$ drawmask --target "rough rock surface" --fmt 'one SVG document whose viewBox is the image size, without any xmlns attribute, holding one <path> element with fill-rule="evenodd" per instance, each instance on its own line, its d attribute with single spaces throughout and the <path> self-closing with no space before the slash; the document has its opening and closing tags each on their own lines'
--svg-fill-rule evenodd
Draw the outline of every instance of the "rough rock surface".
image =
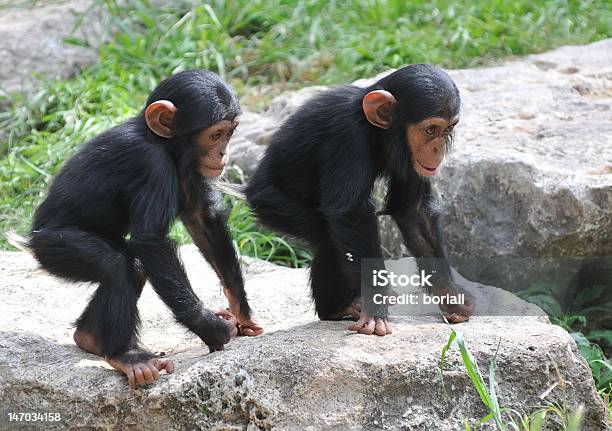
<svg viewBox="0 0 612 431">
<path fill-rule="evenodd" d="M 65 43 L 64 38 L 75 37 L 86 40 L 95 47 L 101 38 L 101 11 L 86 15 L 84 24 L 76 32 L 72 33 L 81 13 L 86 11 L 92 4 L 92 0 L 64 0 L 52 2 L 36 2 L 32 8 L 17 7 L 0 9 L 0 59 L 0 96 L 22 89 L 30 89 L 38 76 L 44 79 L 63 78 L 69 77 L 84 67 L 93 63 L 98 57 L 96 50 Z"/>
<path fill-rule="evenodd" d="M 0 252 L 0 385 L 0 429 L 159 430 L 198 429 L 209 430 L 306 430 L 337 429 L 462 430 L 464 417 L 474 422 L 486 413 L 461 367 L 457 352 L 452 351 L 444 378 L 445 391 L 437 365 L 450 329 L 436 317 L 398 318 L 393 322 L 394 334 L 385 338 L 348 334 L 345 322 L 317 322 L 307 294 L 307 271 L 282 268 L 252 259 L 244 259 L 248 295 L 259 318 L 267 330 L 261 337 L 233 339 L 224 352 L 208 354 L 208 350 L 173 322 L 168 311 L 147 285 L 139 304 L 143 321 L 143 342 L 156 351 L 163 351 L 176 362 L 176 371 L 151 387 L 129 390 L 124 379 L 95 356 L 82 352 L 71 342 L 71 323 L 78 315 L 93 289 L 92 285 L 67 283 L 46 275 L 26 253 Z M 585 430 L 604 430 L 605 407 L 595 391 L 589 369 L 568 334 L 542 317 L 477 317 L 459 327 L 484 371 L 501 337 L 497 375 L 499 399 L 503 405 L 521 410 L 543 403 L 538 397 L 562 378 L 564 383 L 553 388 L 545 400 L 560 400 L 566 397 L 571 407 L 584 403 L 586 410 Z M 182 256 L 195 289 L 206 304 L 223 304 L 217 279 L 192 246 L 182 247 Z M 61 422 L 8 423 L 7 412 L 60 412 Z M 497 288 L 484 288 L 480 293 L 490 299 L 508 294 Z"/>
<path fill-rule="evenodd" d="M 571 46 L 509 62 L 493 67 L 449 71 L 462 93 L 462 115 L 457 131 L 455 149 L 436 180 L 446 215 L 445 228 L 451 255 L 461 257 L 599 256 L 612 254 L 612 38 L 584 46 Z M 253 141 L 264 142 L 276 125 L 322 87 L 305 89 L 276 99 L 262 120 L 263 133 L 254 135 Z M 401 253 L 401 242 L 388 219 L 382 225 L 381 235 L 385 247 L 392 256 Z M 265 147 L 251 145 L 247 164 L 242 164 L 242 156 L 236 159 L 248 175 L 256 164 L 252 157 L 261 155 Z M 355 82 L 362 86 L 370 84 L 375 78 Z"/>
</svg>

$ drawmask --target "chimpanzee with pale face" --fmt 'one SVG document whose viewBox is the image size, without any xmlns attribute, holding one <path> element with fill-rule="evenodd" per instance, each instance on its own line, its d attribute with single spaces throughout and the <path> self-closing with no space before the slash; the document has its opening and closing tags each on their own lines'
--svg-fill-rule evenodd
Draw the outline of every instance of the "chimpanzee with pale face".
<svg viewBox="0 0 612 431">
<path fill-rule="evenodd" d="M 376 212 L 370 197 L 376 178 L 385 179 L 389 185 L 384 213 L 391 215 L 401 231 L 406 246 L 417 259 L 419 267 L 435 273 L 433 291 L 436 296 L 458 291 L 447 263 L 430 179 L 436 174 L 451 145 L 453 130 L 459 120 L 460 98 L 457 87 L 443 70 L 429 65 L 417 64 L 399 69 L 365 89 L 351 86 L 330 90 L 308 101 L 282 125 L 274 135 L 261 163 L 246 189 L 247 198 L 259 220 L 265 225 L 306 241 L 315 253 L 311 271 L 311 288 L 316 310 L 321 319 L 332 320 L 351 317 L 357 321 L 348 328 L 363 334 L 387 335 L 392 331 L 385 316 L 365 312 L 360 303 L 360 259 L 365 258 L 382 259 Z M 473 312 L 473 300 L 469 297 L 464 305 L 445 305 L 441 311 L 451 323 L 466 321 Z"/>
<path fill-rule="evenodd" d="M 238 330 L 245 335 L 258 335 L 264 330 L 252 319 L 239 263 L 226 227 L 226 217 L 211 181 L 220 175 L 228 161 L 228 143 L 239 122 L 240 107 L 233 91 L 215 73 L 204 71 L 187 71 L 179 73 L 160 83 L 150 96 L 144 110 L 136 117 L 96 137 L 67 162 L 53 181 L 47 197 L 37 210 L 28 244 L 43 268 L 56 275 L 71 280 L 98 283 L 98 287 L 76 324 L 75 341 L 84 350 L 105 357 L 112 366 L 126 374 L 130 386 L 155 382 L 161 370 L 172 373 L 174 366 L 171 361 L 158 359 L 139 345 L 137 301 L 147 279 L 178 321 L 200 337 L 211 351 L 220 350 Z M 187 227 L 195 243 L 219 276 L 229 303 L 229 310 L 210 311 L 205 308 L 191 287 L 174 245 L 167 237 L 172 221 L 179 216 Z"/>
</svg>

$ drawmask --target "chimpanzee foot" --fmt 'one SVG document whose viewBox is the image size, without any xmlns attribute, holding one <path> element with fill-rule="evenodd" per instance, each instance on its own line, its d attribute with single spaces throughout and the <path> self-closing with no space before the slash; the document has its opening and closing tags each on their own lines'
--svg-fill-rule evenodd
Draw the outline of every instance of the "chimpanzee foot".
<svg viewBox="0 0 612 431">
<path fill-rule="evenodd" d="M 174 363 L 170 360 L 155 358 L 153 354 L 143 349 L 131 349 L 119 358 L 105 358 L 108 363 L 114 368 L 122 372 L 127 376 L 129 385 L 132 389 L 138 385 L 151 384 L 158 380 L 160 376 L 160 372 L 165 371 L 168 375 L 174 371 Z M 99 356 L 103 356 L 99 347 L 95 339 L 92 335 L 81 329 L 77 329 L 73 336 L 75 343 L 82 349 L 88 352 Z"/>
<path fill-rule="evenodd" d="M 321 315 L 319 315 L 320 320 L 329 320 L 333 321 L 342 320 L 348 317 L 354 320 L 358 320 L 360 318 L 361 310 L 361 298 L 356 298 L 349 305 L 339 312 Z"/>
<path fill-rule="evenodd" d="M 379 317 L 370 316 L 362 312 L 359 318 L 356 322 L 349 325 L 348 330 L 357 332 L 361 334 L 367 335 L 371 335 L 373 334 L 381 336 L 392 334 L 392 331 L 389 323 L 386 319 Z"/>
<path fill-rule="evenodd" d="M 126 375 L 128 379 L 128 384 L 132 389 L 139 385 L 152 384 L 156 382 L 160 376 L 160 372 L 165 371 L 166 375 L 174 372 L 174 365 L 173 361 L 165 359 L 156 359 L 151 353 L 141 349 L 132 349 L 119 358 L 106 358 L 107 362 L 114 368 L 120 371 Z"/>
<path fill-rule="evenodd" d="M 251 336 L 257 336 L 263 333 L 264 329 L 257 320 L 251 317 L 247 318 L 241 313 L 240 306 L 239 302 L 234 302 L 229 308 L 229 312 L 235 316 L 238 335 Z"/>
</svg>

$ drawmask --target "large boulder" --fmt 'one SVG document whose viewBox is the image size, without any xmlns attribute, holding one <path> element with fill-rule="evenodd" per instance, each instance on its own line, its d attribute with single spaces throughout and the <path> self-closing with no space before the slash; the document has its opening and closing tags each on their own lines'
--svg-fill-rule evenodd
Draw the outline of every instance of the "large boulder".
<svg viewBox="0 0 612 431">
<path fill-rule="evenodd" d="M 445 210 L 445 232 L 451 256 L 475 258 L 509 257 L 599 256 L 612 254 L 612 67 L 612 38 L 584 46 L 568 46 L 546 53 L 512 61 L 493 67 L 449 71 L 462 93 L 462 114 L 456 136 L 455 148 L 435 182 Z M 282 96 L 273 101 L 265 116 L 275 119 L 277 125 L 313 94 L 325 88 L 317 87 Z M 381 237 L 387 255 L 401 255 L 403 251 L 400 238 L 392 222 L 382 218 Z M 470 277 L 492 282 L 491 275 L 499 270 L 500 260 L 488 265 L 463 265 Z M 250 155 L 246 173 L 251 172 L 264 148 L 260 145 Z M 268 137 L 275 125 L 267 119 L 264 133 Z M 355 85 L 367 86 L 378 78 L 358 80 Z M 517 268 L 509 268 L 508 276 Z"/>
<path fill-rule="evenodd" d="M 462 123 L 455 150 L 437 184 L 446 210 L 446 232 L 451 253 L 457 256 L 509 256 L 524 257 L 595 256 L 612 255 L 612 48 L 612 39 L 581 47 L 564 47 L 549 53 L 530 57 L 492 68 L 456 71 L 451 74 L 461 88 L 464 100 Z"/>
<path fill-rule="evenodd" d="M 176 361 L 176 373 L 162 377 L 158 384 L 130 391 L 124 378 L 95 356 L 79 350 L 71 341 L 71 322 L 77 317 L 95 287 L 88 284 L 74 284 L 55 279 L 38 268 L 35 261 L 26 253 L 0 252 L 0 290 L 4 298 L 0 305 L 0 404 L 2 429 L 173 430 L 183 429 L 264 430 L 374 429 L 463 430 L 464 418 L 474 423 L 487 413 L 464 372 L 456 351 L 451 351 L 443 385 L 438 365 L 442 348 L 451 330 L 437 317 L 404 317 L 393 320 L 394 333 L 384 338 L 347 333 L 346 322 L 317 322 L 308 294 L 306 270 L 284 268 L 252 259 L 243 259 L 248 295 L 258 318 L 265 325 L 266 333 L 259 337 L 234 339 L 223 352 L 212 353 L 173 321 L 169 312 L 147 285 L 139 303 L 143 324 L 143 341 L 148 347 Z M 568 333 L 541 317 L 476 317 L 459 327 L 484 371 L 502 338 L 498 356 L 497 391 L 501 405 L 526 412 L 545 402 L 567 400 L 569 408 L 585 405 L 585 430 L 605 430 L 605 406 L 596 392 L 590 372 Z M 224 303 L 217 278 L 192 245 L 181 248 L 182 257 L 195 290 L 207 305 Z M 58 422 L 8 422 L 8 413 L 60 413 Z M 510 294 L 496 288 L 482 288 L 478 294 L 495 301 Z M 538 396 L 550 390 L 544 401 Z"/>
</svg>

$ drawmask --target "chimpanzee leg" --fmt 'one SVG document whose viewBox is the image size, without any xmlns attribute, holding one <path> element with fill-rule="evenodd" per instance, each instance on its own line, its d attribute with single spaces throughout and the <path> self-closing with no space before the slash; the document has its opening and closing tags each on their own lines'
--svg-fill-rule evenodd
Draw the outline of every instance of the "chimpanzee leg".
<svg viewBox="0 0 612 431">
<path fill-rule="evenodd" d="M 340 256 L 338 251 L 333 246 L 330 239 L 320 243 L 317 247 L 311 268 L 310 276 L 311 282 L 312 294 L 315 304 L 316 312 L 321 320 L 339 320 L 347 316 L 357 319 L 360 313 L 359 292 L 352 289 L 349 282 L 340 269 L 342 264 L 341 259 L 346 259 L 346 256 Z"/>
<path fill-rule="evenodd" d="M 352 290 L 348 281 L 341 271 L 342 260 L 348 256 L 341 256 L 332 243 L 331 238 L 325 233 L 326 224 L 322 216 L 319 212 L 288 198 L 275 188 L 271 186 L 255 189 L 254 186 L 247 190 L 248 200 L 258 218 L 264 225 L 304 240 L 314 249 L 315 254 L 310 273 L 312 294 L 318 316 L 324 320 L 337 320 L 349 315 L 358 319 L 360 309 L 358 302 L 359 293 Z"/>
<path fill-rule="evenodd" d="M 80 230 L 71 228 L 43 229 L 33 232 L 30 243 L 36 257 L 43 267 L 53 274 L 70 280 L 98 282 L 99 285 L 86 308 L 76 322 L 77 329 L 93 337 L 100 355 L 112 358 L 120 357 L 130 349 L 136 346 L 139 321 L 137 301 L 145 281 L 144 275 L 136 268 L 134 259 L 122 251 L 122 244 L 115 244 Z"/>
<path fill-rule="evenodd" d="M 248 202 L 261 223 L 271 228 L 301 239 L 314 246 L 318 245 L 323 239 L 325 227 L 321 214 L 311 208 L 301 204 L 287 197 L 273 186 L 267 186 L 255 189 L 251 184 L 247 190 L 247 196 Z"/>
</svg>

